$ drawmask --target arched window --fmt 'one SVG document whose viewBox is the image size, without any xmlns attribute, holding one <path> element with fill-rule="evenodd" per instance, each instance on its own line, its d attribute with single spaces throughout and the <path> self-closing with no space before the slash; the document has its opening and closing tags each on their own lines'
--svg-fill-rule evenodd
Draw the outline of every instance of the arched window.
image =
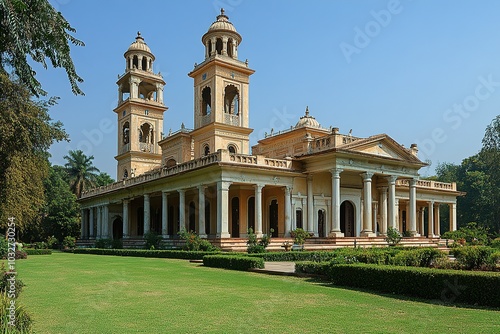
<svg viewBox="0 0 500 334">
<path fill-rule="evenodd" d="M 123 177 L 124 179 L 128 178 L 128 173 L 127 169 L 124 169 Z"/>
<path fill-rule="evenodd" d="M 303 209 L 300 208 L 296 209 L 296 219 L 295 224 L 296 222 L 296 228 L 303 228 L 303 217 L 302 210 Z"/>
<path fill-rule="evenodd" d="M 166 167 L 172 167 L 176 165 L 176 160 L 172 159 L 168 159 L 166 163 Z"/>
<path fill-rule="evenodd" d="M 216 48 L 217 54 L 221 55 L 222 53 L 223 43 L 221 38 L 217 38 L 216 43 Z"/>
<path fill-rule="evenodd" d="M 140 130 L 139 138 L 139 142 L 146 143 L 154 143 L 154 137 L 153 139 L 154 133 L 153 128 L 149 123 L 145 123 L 141 125 Z"/>
<path fill-rule="evenodd" d="M 233 57 L 233 45 L 234 43 L 232 39 L 229 39 L 227 45 L 227 52 L 228 56 Z"/>
<path fill-rule="evenodd" d="M 211 112 L 211 91 L 210 87 L 205 87 L 202 91 L 202 115 L 209 115 Z"/>
<path fill-rule="evenodd" d="M 137 55 L 134 55 L 133 58 L 133 64 L 132 68 L 135 69 L 136 69 L 140 66 L 139 65 L 138 63 L 139 63 Z"/>
<path fill-rule="evenodd" d="M 122 132 L 123 142 L 124 146 L 125 145 L 129 143 L 130 139 L 130 128 L 129 123 L 128 121 L 123 124 Z"/>
<path fill-rule="evenodd" d="M 212 43 L 210 40 L 207 42 L 208 46 L 208 56 L 211 56 L 212 52 Z"/>
<path fill-rule="evenodd" d="M 225 113 L 237 115 L 239 114 L 239 93 L 237 88 L 233 85 L 229 85 L 225 87 L 224 96 L 224 108 Z"/>
<path fill-rule="evenodd" d="M 228 149 L 229 153 L 234 154 L 236 153 L 236 147 L 234 145 L 230 144 L 228 147 Z"/>
<path fill-rule="evenodd" d="M 209 145 L 205 144 L 203 149 L 204 151 L 204 155 L 206 156 L 210 154 L 210 150 Z"/>
<path fill-rule="evenodd" d="M 147 64 L 148 60 L 147 57 L 143 57 L 142 60 L 141 69 L 145 71 L 146 69 L 147 71 Z"/>
</svg>

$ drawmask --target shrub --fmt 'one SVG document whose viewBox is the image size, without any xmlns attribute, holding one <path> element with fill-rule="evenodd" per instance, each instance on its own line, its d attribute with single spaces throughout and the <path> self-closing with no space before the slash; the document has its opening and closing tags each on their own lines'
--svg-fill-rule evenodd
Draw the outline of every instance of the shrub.
<svg viewBox="0 0 500 334">
<path fill-rule="evenodd" d="M 123 247 L 123 240 L 121 239 L 113 239 L 111 242 L 111 248 L 116 249 L 122 249 Z"/>
<path fill-rule="evenodd" d="M 306 239 L 310 237 L 310 233 L 306 231 L 301 228 L 296 228 L 295 230 L 291 231 L 291 237 L 295 238 L 294 239 L 294 244 L 301 245 L 302 245 L 305 243 Z"/>
<path fill-rule="evenodd" d="M 24 249 L 24 250 L 27 254 L 28 255 L 50 255 L 52 254 L 52 250 L 50 249 Z"/>
<path fill-rule="evenodd" d="M 162 236 L 153 231 L 151 231 L 144 234 L 145 244 L 145 249 L 149 249 L 152 250 L 157 249 L 161 249 Z"/>
<path fill-rule="evenodd" d="M 15 278 L 13 287 L 11 283 L 12 282 L 12 278 L 14 277 L 10 271 L 6 271 L 6 269 L 3 263 L 2 263 L 0 267 L 0 294 L 13 293 L 14 293 L 16 299 L 18 297 L 24 286 L 24 284 L 20 279 L 16 278 Z"/>
<path fill-rule="evenodd" d="M 331 265 L 327 269 L 328 278 L 335 284 L 359 288 L 364 288 L 382 292 L 400 294 L 429 299 L 440 299 L 448 303 L 465 303 L 497 307 L 500 306 L 500 274 L 484 272 L 471 272 L 452 270 L 443 270 L 437 269 L 371 265 L 367 264 L 345 265 Z"/>
<path fill-rule="evenodd" d="M 25 250 L 16 250 L 15 253 L 15 257 L 16 261 L 18 259 L 27 259 L 28 255 Z"/>
<path fill-rule="evenodd" d="M 306 261 L 302 262 L 296 262 L 295 265 L 295 272 L 297 273 L 306 274 L 321 275 L 325 275 L 326 270 L 329 265 L 329 262 L 321 262 Z"/>
<path fill-rule="evenodd" d="M 490 246 L 491 247 L 493 248 L 500 249 L 500 238 L 495 238 L 497 239 L 492 240 Z"/>
<path fill-rule="evenodd" d="M 178 233 L 181 239 L 185 241 L 185 245 L 183 248 L 184 250 L 193 251 L 214 251 L 218 249 L 211 244 L 207 239 L 202 239 L 193 231 L 188 232 L 185 230 L 183 230 Z"/>
<path fill-rule="evenodd" d="M 13 319 L 11 319 L 10 314 L 11 300 L 7 294 L 1 293 L 0 296 L 0 333 L 31 333 L 33 321 L 30 316 L 25 309 L 23 305 L 16 303 L 15 310 L 13 315 Z M 11 320 L 15 319 L 14 326 L 12 326 Z"/>
<path fill-rule="evenodd" d="M 260 253 L 264 253 L 266 252 L 266 248 L 265 250 L 264 246 L 260 245 L 257 244 L 257 245 L 248 246 L 247 249 L 247 253 L 251 254 Z"/>
<path fill-rule="evenodd" d="M 42 241 L 43 242 L 35 242 L 34 247 L 36 249 L 47 249 L 48 247 L 47 243 L 46 243 Z"/>
<path fill-rule="evenodd" d="M 71 236 L 66 236 L 63 240 L 62 244 L 63 248 L 67 249 L 71 249 L 75 248 L 76 240 L 76 238 Z"/>
<path fill-rule="evenodd" d="M 500 251 L 495 251 L 493 252 L 492 252 L 487 261 L 489 269 L 495 271 L 500 270 Z"/>
<path fill-rule="evenodd" d="M 493 253 L 493 249 L 489 247 L 483 246 L 465 246 L 458 248 L 453 248 L 451 251 L 459 265 L 464 269 L 470 270 L 473 269 L 486 269 L 490 255 Z"/>
<path fill-rule="evenodd" d="M 108 239 L 106 238 L 104 239 L 97 239 L 94 244 L 94 246 L 95 248 L 104 249 L 112 248 L 112 239 Z"/>
<path fill-rule="evenodd" d="M 8 251 L 8 242 L 4 235 L 0 234 L 0 259 L 6 258 Z"/>
<path fill-rule="evenodd" d="M 437 259 L 446 257 L 446 255 L 441 251 L 435 248 L 419 248 L 406 250 L 401 251 L 394 256 L 388 263 L 393 265 L 402 266 L 428 267 Z"/>
<path fill-rule="evenodd" d="M 271 236 L 273 232 L 274 234 L 274 230 L 275 229 L 271 228 L 269 234 L 264 234 L 258 244 L 266 249 L 270 243 L 271 241 Z"/>
<path fill-rule="evenodd" d="M 386 236 L 385 241 L 391 246 L 397 245 L 401 240 L 402 238 L 401 234 L 396 228 L 390 227 L 389 227 L 387 231 L 387 235 Z"/>
<path fill-rule="evenodd" d="M 58 243 L 59 243 L 58 239 L 54 236 L 49 236 L 47 239 L 46 243 L 48 248 L 55 249 L 59 248 L 58 247 Z"/>
<path fill-rule="evenodd" d="M 264 269 L 264 262 L 263 258 L 233 255 L 207 255 L 203 257 L 203 262 L 204 266 L 221 268 L 235 270 L 241 270 L 245 271 L 250 269 L 257 268 Z"/>
</svg>

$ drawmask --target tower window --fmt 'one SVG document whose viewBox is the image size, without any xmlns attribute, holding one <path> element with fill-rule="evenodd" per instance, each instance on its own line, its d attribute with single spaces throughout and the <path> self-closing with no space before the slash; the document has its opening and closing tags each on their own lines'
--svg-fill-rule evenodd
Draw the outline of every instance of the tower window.
<svg viewBox="0 0 500 334">
<path fill-rule="evenodd" d="M 202 92 L 202 115 L 209 115 L 211 112 L 211 91 L 210 87 L 205 87 Z"/>
<path fill-rule="evenodd" d="M 207 145 L 204 145 L 204 155 L 206 156 L 210 154 L 210 150 L 209 145 L 205 144 Z"/>
<path fill-rule="evenodd" d="M 229 153 L 234 154 L 236 153 L 236 148 L 235 146 L 231 144 L 231 145 L 228 146 L 228 149 Z"/>
<path fill-rule="evenodd" d="M 145 124 L 141 125 L 139 133 L 139 142 L 144 143 L 154 143 L 154 139 L 153 137 L 154 133 L 153 128 L 149 123 L 143 123 Z"/>
<path fill-rule="evenodd" d="M 223 43 L 221 38 L 217 38 L 216 43 L 216 48 L 217 54 L 221 55 L 222 53 Z"/>
<path fill-rule="evenodd" d="M 227 85 L 225 89 L 225 99 L 224 97 L 225 104 L 224 102 L 225 113 L 237 115 L 239 115 L 239 94 L 238 90 L 235 86 L 231 85 Z"/>
<path fill-rule="evenodd" d="M 166 167 L 168 168 L 172 167 L 176 165 L 176 160 L 175 160 L 171 158 L 169 159 L 168 159 L 166 163 Z"/>
<path fill-rule="evenodd" d="M 130 132 L 129 134 L 130 129 L 129 126 L 129 122 L 125 122 L 123 126 L 122 132 L 123 140 L 123 144 L 125 145 L 129 143 L 130 137 Z"/>
<path fill-rule="evenodd" d="M 234 57 L 233 52 L 234 43 L 232 39 L 229 39 L 228 41 L 227 48 L 228 48 L 227 52 L 228 56 L 232 57 L 232 58 Z"/>
<path fill-rule="evenodd" d="M 128 173 L 127 169 L 124 169 L 123 177 L 124 179 L 128 178 Z"/>
<path fill-rule="evenodd" d="M 148 59 L 145 57 L 143 57 L 142 60 L 141 69 L 143 70 L 147 70 L 147 65 Z"/>
<path fill-rule="evenodd" d="M 139 65 L 139 63 L 137 55 L 134 55 L 133 58 L 133 67 L 132 67 L 133 69 L 137 69 Z"/>
</svg>

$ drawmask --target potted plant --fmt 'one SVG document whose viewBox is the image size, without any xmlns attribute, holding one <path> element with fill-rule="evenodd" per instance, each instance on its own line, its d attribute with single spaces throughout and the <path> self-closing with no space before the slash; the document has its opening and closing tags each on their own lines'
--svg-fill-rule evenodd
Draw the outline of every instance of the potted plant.
<svg viewBox="0 0 500 334">
<path fill-rule="evenodd" d="M 296 230 L 291 231 L 291 235 L 294 239 L 294 250 L 295 248 L 299 249 L 303 249 L 303 246 L 307 238 L 309 238 L 311 236 L 309 232 L 306 231 L 301 228 L 294 229 Z"/>
</svg>

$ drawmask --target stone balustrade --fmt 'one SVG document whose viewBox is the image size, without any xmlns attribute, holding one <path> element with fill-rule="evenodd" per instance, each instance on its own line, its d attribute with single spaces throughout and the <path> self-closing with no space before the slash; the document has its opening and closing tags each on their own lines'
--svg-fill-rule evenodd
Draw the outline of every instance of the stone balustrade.
<svg viewBox="0 0 500 334">
<path fill-rule="evenodd" d="M 258 155 L 255 156 L 242 154 L 234 154 L 230 153 L 226 150 L 220 150 L 216 152 L 200 158 L 181 163 L 171 167 L 164 167 L 155 169 L 135 177 L 131 177 L 108 185 L 84 191 L 81 196 L 81 199 L 88 198 L 93 196 L 147 182 L 164 177 L 170 176 L 220 162 L 229 164 L 242 165 L 250 165 L 261 166 L 269 168 L 284 169 L 292 170 L 292 159 L 273 159 Z"/>
<path fill-rule="evenodd" d="M 435 189 L 442 190 L 456 191 L 456 184 L 455 182 L 451 183 L 440 182 L 431 180 L 417 180 L 416 185 L 419 188 Z M 399 179 L 395 181 L 397 186 L 409 187 L 409 180 L 407 179 Z"/>
</svg>

